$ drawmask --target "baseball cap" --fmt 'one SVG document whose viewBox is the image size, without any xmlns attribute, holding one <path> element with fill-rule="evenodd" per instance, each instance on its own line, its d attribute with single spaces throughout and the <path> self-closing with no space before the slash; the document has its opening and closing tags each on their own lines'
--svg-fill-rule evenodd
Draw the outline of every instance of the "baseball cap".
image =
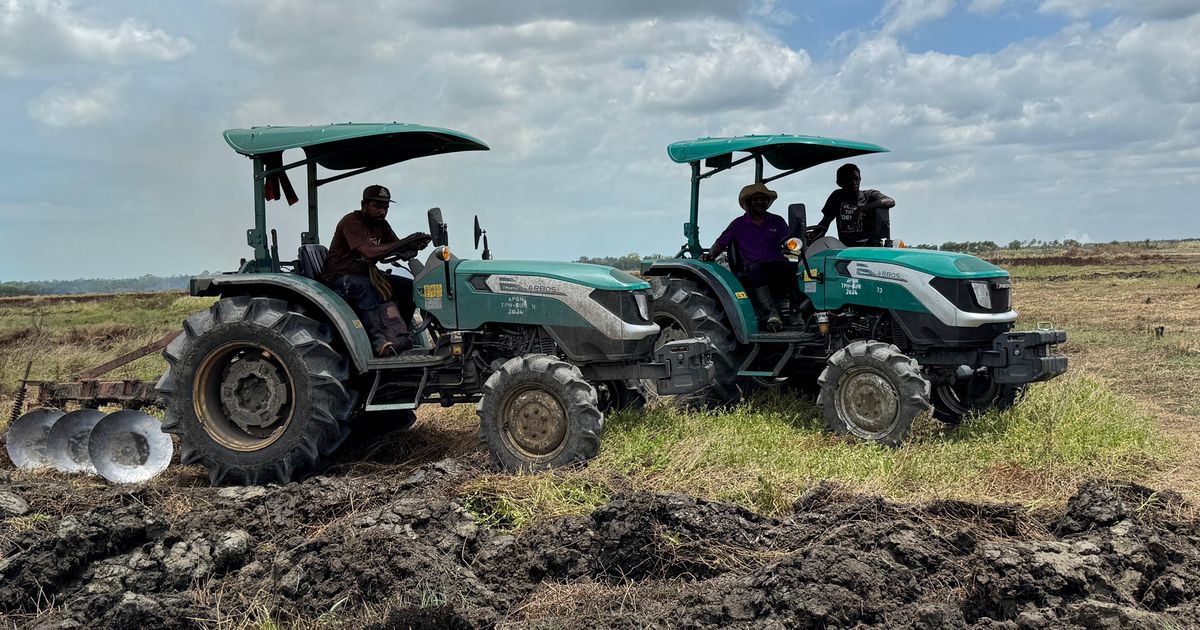
<svg viewBox="0 0 1200 630">
<path fill-rule="evenodd" d="M 389 190 L 385 187 L 381 185 L 371 185 L 364 189 L 362 197 L 364 201 L 377 201 L 391 204 L 391 198 Z"/>
</svg>

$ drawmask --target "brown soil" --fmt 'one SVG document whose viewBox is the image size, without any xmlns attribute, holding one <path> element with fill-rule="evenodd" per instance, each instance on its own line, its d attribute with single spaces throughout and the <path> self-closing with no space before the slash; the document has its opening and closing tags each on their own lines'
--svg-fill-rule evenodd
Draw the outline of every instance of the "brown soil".
<svg viewBox="0 0 1200 630">
<path fill-rule="evenodd" d="M 0 617 L 14 627 L 68 628 L 235 627 L 270 619 L 306 628 L 327 623 L 369 628 L 634 628 L 653 627 L 1106 628 L 1200 625 L 1200 524 L 1179 516 L 1181 499 L 1172 493 L 1097 481 L 1082 486 L 1063 512 L 1039 515 L 1014 506 L 942 501 L 921 505 L 898 504 L 822 485 L 797 502 L 790 517 L 770 518 L 727 504 L 668 494 L 627 493 L 587 515 L 549 520 L 513 535 L 482 527 L 456 498 L 456 489 L 482 471 L 474 456 L 460 456 L 419 467 L 406 477 L 348 471 L 272 488 L 207 488 L 186 468 L 152 487 L 129 490 L 0 470 L 0 484 L 46 518 L 0 524 Z"/>
</svg>

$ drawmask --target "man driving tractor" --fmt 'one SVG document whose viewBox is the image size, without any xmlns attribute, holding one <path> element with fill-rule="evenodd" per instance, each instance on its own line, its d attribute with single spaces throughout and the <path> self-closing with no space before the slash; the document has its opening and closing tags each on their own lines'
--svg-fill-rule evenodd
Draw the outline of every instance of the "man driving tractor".
<svg viewBox="0 0 1200 630">
<path fill-rule="evenodd" d="M 760 182 L 743 187 L 739 195 L 739 203 L 746 213 L 733 220 L 717 239 L 707 254 L 706 259 L 714 259 L 732 243 L 736 244 L 741 262 L 738 276 L 746 287 L 767 329 L 773 332 L 780 330 L 783 325 L 776 299 L 789 299 L 795 282 L 797 263 L 788 259 L 782 252 L 781 246 L 788 233 L 787 223 L 782 217 L 767 211 L 778 195 Z"/>
<path fill-rule="evenodd" d="M 362 321 L 377 356 L 384 356 L 410 349 L 414 345 L 407 332 L 415 309 L 412 280 L 380 271 L 374 264 L 396 250 L 402 243 L 386 220 L 391 199 L 389 190 L 381 185 L 372 185 L 364 189 L 360 209 L 349 213 L 340 220 L 332 238 L 323 278 L 324 282 L 348 302 Z M 430 240 L 429 234 L 415 233 L 403 241 L 408 242 L 417 237 L 416 249 L 422 249 Z"/>
</svg>

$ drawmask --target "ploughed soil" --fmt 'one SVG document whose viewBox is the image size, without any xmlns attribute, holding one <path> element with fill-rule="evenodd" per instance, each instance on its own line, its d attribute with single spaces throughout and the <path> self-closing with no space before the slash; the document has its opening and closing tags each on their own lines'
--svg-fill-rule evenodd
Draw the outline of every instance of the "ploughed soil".
<svg viewBox="0 0 1200 630">
<path fill-rule="evenodd" d="M 243 627 L 464 628 L 789 628 L 824 627 L 933 628 L 1159 628 L 1200 626 L 1200 523 L 1183 518 L 1177 494 L 1095 480 L 1080 487 L 1064 510 L 1038 514 L 1008 505 L 940 501 L 917 505 L 895 503 L 822 485 L 797 501 L 789 515 L 773 519 L 736 506 L 674 494 L 622 493 L 589 515 L 550 519 L 513 534 L 486 529 L 465 509 L 457 489 L 483 471 L 476 457 L 466 456 L 429 463 L 399 475 L 351 469 L 280 487 L 208 488 L 199 473 L 177 472 L 146 487 L 124 488 L 0 469 L 0 510 L 27 514 L 0 522 L 0 627 L 70 628 Z"/>
</svg>

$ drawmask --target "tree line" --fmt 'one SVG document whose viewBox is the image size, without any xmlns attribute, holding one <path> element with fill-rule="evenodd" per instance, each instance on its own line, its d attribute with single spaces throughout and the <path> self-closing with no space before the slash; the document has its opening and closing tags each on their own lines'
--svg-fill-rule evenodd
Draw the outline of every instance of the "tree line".
<svg viewBox="0 0 1200 630">
<path fill-rule="evenodd" d="M 187 290 L 191 275 L 180 275 L 163 277 L 147 274 L 137 278 L 110 279 L 112 278 L 38 281 L 12 281 L 0 282 L 0 297 L 9 296 L 86 294 L 133 293 Z"/>
</svg>

